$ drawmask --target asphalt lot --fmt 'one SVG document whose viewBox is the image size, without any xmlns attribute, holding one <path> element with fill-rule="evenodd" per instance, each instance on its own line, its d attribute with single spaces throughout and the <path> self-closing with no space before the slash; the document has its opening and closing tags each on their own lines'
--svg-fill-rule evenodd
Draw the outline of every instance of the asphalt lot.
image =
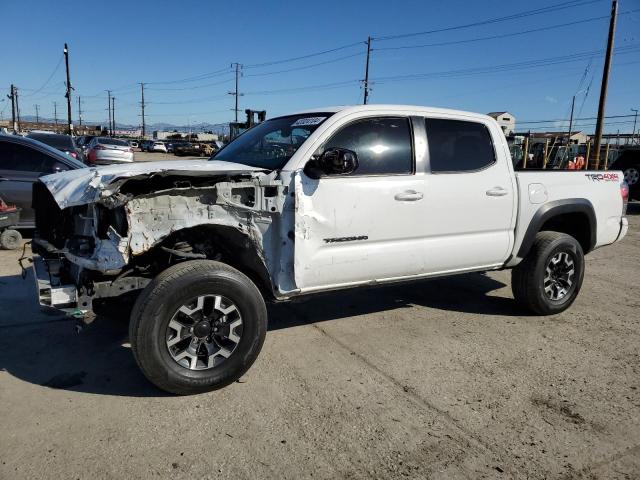
<svg viewBox="0 0 640 480">
<path fill-rule="evenodd" d="M 169 397 L 148 384 L 135 365 L 127 341 L 126 318 L 101 318 L 77 336 L 71 320 L 38 311 L 30 278 L 23 281 L 16 261 L 20 252 L 0 251 L 0 478 L 288 478 L 640 478 L 640 317 L 639 313 L 640 204 L 630 208 L 630 232 L 622 243 L 590 253 L 582 292 L 571 310 L 554 317 L 529 317 L 515 306 L 509 286 L 509 271 L 467 275 L 412 284 L 338 293 L 270 307 L 270 329 L 263 351 L 252 369 L 238 382 L 216 392 L 189 397 Z"/>
</svg>

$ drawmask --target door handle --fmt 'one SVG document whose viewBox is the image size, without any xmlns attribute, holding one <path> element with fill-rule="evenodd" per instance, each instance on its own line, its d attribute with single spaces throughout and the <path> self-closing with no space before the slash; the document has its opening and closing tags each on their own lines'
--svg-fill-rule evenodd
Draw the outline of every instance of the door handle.
<svg viewBox="0 0 640 480">
<path fill-rule="evenodd" d="M 502 187 L 498 186 L 495 187 L 486 191 L 486 195 L 495 197 L 504 196 L 508 194 L 508 191 Z"/>
<path fill-rule="evenodd" d="M 0 176 L 0 182 L 4 181 L 8 181 L 10 179 Z"/>
<path fill-rule="evenodd" d="M 417 201 L 422 199 L 423 197 L 423 193 L 412 190 L 408 190 L 401 193 L 396 194 L 394 197 L 395 200 L 400 201 Z"/>
</svg>

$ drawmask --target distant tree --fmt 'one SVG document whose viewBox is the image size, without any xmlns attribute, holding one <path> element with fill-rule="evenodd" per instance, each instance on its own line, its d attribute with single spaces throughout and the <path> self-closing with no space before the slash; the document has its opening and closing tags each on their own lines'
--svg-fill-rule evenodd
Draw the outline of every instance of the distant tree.
<svg viewBox="0 0 640 480">
<path fill-rule="evenodd" d="M 183 138 L 181 134 L 179 133 L 174 133 L 176 134 L 172 134 L 168 136 L 167 135 L 167 139 L 178 140 Z"/>
<path fill-rule="evenodd" d="M 192 134 L 187 134 L 186 137 L 189 140 L 196 140 L 198 139 L 198 135 L 194 133 L 190 133 Z"/>
</svg>

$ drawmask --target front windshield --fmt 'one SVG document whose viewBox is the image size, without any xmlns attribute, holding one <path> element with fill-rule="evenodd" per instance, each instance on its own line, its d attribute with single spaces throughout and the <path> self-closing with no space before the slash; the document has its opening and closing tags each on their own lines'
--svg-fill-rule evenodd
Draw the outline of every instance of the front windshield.
<svg viewBox="0 0 640 480">
<path fill-rule="evenodd" d="M 248 130 L 209 159 L 233 162 L 270 170 L 281 169 L 310 135 L 332 114 L 328 113 L 312 113 L 280 117 L 266 121 Z"/>
</svg>

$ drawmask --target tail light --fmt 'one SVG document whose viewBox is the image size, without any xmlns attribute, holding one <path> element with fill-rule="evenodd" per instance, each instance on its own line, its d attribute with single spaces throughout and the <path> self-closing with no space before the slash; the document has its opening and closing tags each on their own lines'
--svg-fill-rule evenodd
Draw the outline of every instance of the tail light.
<svg viewBox="0 0 640 480">
<path fill-rule="evenodd" d="M 71 152 L 69 153 L 73 158 L 77 158 L 78 156 L 76 152 Z"/>
<path fill-rule="evenodd" d="M 12 212 L 18 209 L 14 206 L 10 206 L 5 203 L 3 199 L 0 198 L 0 212 L 5 213 Z"/>
<path fill-rule="evenodd" d="M 620 185 L 620 190 L 622 198 L 623 204 L 623 210 L 622 214 L 624 215 L 626 214 L 629 196 L 629 187 L 625 180 Z"/>
</svg>

